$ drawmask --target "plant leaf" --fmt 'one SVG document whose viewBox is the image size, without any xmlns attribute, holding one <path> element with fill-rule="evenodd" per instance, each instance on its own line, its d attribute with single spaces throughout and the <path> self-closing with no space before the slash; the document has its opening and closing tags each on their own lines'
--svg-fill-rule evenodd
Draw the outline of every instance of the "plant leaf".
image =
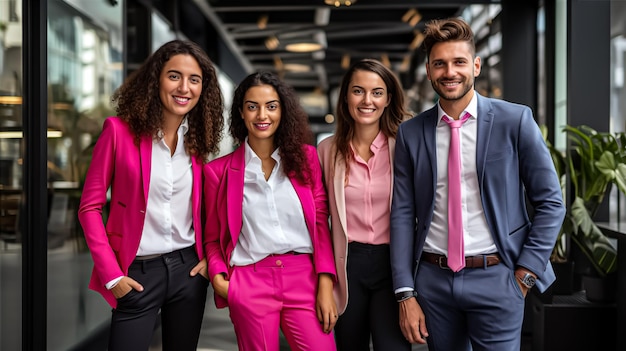
<svg viewBox="0 0 626 351">
<path fill-rule="evenodd" d="M 615 183 L 618 187 L 622 194 L 626 195 L 626 164 L 624 163 L 619 163 L 615 171 Z"/>
<path fill-rule="evenodd" d="M 589 259 L 599 274 L 603 276 L 617 270 L 617 250 L 610 241 L 595 224 L 586 208 L 582 199 L 577 197 L 571 207 L 571 214 L 575 222 L 580 230 L 572 232 L 572 239 L 581 249 Z"/>
</svg>

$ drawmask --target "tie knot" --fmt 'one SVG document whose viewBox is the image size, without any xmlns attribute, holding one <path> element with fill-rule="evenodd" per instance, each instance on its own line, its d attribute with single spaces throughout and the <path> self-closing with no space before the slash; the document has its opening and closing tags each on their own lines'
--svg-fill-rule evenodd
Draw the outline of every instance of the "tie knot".
<svg viewBox="0 0 626 351">
<path fill-rule="evenodd" d="M 455 120 L 450 117 L 446 115 L 443 116 L 443 120 L 448 124 L 450 128 L 460 128 L 471 116 L 467 111 L 460 120 Z"/>
</svg>

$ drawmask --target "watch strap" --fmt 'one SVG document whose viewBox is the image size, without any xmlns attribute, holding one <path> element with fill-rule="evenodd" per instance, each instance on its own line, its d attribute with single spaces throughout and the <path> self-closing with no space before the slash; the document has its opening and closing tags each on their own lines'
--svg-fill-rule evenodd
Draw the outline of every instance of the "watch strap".
<svg viewBox="0 0 626 351">
<path fill-rule="evenodd" d="M 413 290 L 408 290 L 410 291 L 404 291 L 396 293 L 395 295 L 397 302 L 401 302 L 409 299 L 413 297 L 417 297 L 417 292 Z"/>
</svg>

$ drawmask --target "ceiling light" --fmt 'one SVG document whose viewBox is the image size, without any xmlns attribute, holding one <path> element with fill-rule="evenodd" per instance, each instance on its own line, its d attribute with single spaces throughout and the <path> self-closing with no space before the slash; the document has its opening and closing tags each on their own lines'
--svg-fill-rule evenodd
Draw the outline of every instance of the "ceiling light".
<svg viewBox="0 0 626 351">
<path fill-rule="evenodd" d="M 309 72 L 311 71 L 311 67 L 309 65 L 296 63 L 287 63 L 283 65 L 284 70 L 291 72 L 298 73 L 302 73 Z"/>
<path fill-rule="evenodd" d="M 407 10 L 407 12 L 402 16 L 402 21 L 408 23 L 410 26 L 415 27 L 419 22 L 422 18 L 422 15 L 414 8 Z"/>
<path fill-rule="evenodd" d="M 273 57 L 275 70 L 278 71 L 282 71 L 284 67 L 282 60 L 278 55 L 274 55 Z"/>
<path fill-rule="evenodd" d="M 0 104 L 9 105 L 21 105 L 22 103 L 22 97 L 20 96 L 0 96 Z"/>
<path fill-rule="evenodd" d="M 286 50 L 292 52 L 300 52 L 298 53 L 307 52 L 311 52 L 320 50 L 324 47 L 321 44 L 312 42 L 302 42 L 298 43 L 294 43 L 288 44 L 285 47 Z"/>
<path fill-rule="evenodd" d="M 0 139 L 19 139 L 23 138 L 23 132 L 20 130 L 3 130 L 1 131 L 0 132 Z M 61 138 L 64 134 L 59 130 L 48 129 L 47 132 L 47 138 Z"/>
<path fill-rule="evenodd" d="M 278 46 L 279 45 L 279 41 L 277 37 L 275 36 L 269 36 L 265 41 L 265 45 L 268 50 L 275 50 Z"/>
<path fill-rule="evenodd" d="M 350 67 L 350 55 L 348 54 L 344 54 L 342 57 L 341 64 L 341 68 L 345 70 L 349 69 Z"/>
<path fill-rule="evenodd" d="M 381 56 L 381 62 L 385 67 L 390 68 L 391 68 L 391 65 L 390 60 L 388 54 L 384 53 Z"/>
<path fill-rule="evenodd" d="M 409 25 L 413 27 L 414 27 L 418 24 L 422 17 L 420 13 L 418 12 L 416 12 L 416 14 L 412 16 L 410 20 L 409 21 Z"/>
<path fill-rule="evenodd" d="M 411 18 L 417 11 L 416 9 L 412 8 L 411 7 L 402 17 L 402 21 L 404 22 L 408 22 Z"/>
<path fill-rule="evenodd" d="M 261 15 L 258 20 L 257 23 L 257 27 L 260 29 L 266 29 L 268 21 L 268 15 Z"/>
<path fill-rule="evenodd" d="M 415 32 L 415 36 L 411 43 L 409 45 L 409 49 L 413 51 L 414 50 L 418 48 L 421 44 L 423 42 L 424 36 L 421 32 L 417 31 Z"/>
<path fill-rule="evenodd" d="M 402 72 L 406 72 L 409 70 L 410 66 L 411 56 L 408 54 L 406 54 L 403 58 L 402 62 L 399 68 L 399 71 Z"/>
<path fill-rule="evenodd" d="M 344 6 L 350 6 L 356 2 L 358 0 L 324 0 L 325 4 L 330 5 L 337 7 Z"/>
</svg>

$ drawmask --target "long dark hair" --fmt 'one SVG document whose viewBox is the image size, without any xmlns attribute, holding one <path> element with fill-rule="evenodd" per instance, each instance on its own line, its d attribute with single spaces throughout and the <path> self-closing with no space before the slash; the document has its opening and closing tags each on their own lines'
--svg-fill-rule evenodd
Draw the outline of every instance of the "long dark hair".
<svg viewBox="0 0 626 351">
<path fill-rule="evenodd" d="M 266 71 L 262 71 L 248 75 L 239 85 L 235 91 L 230 114 L 230 133 L 238 144 L 243 143 L 248 134 L 241 112 L 243 108 L 245 94 L 252 86 L 268 85 L 273 87 L 280 99 L 281 111 L 281 120 L 274 136 L 274 146 L 278 148 L 285 175 L 293 176 L 304 183 L 309 183 L 311 172 L 303 146 L 311 143 L 312 137 L 307 114 L 299 103 L 299 99 L 294 89 L 273 73 Z"/>
</svg>

